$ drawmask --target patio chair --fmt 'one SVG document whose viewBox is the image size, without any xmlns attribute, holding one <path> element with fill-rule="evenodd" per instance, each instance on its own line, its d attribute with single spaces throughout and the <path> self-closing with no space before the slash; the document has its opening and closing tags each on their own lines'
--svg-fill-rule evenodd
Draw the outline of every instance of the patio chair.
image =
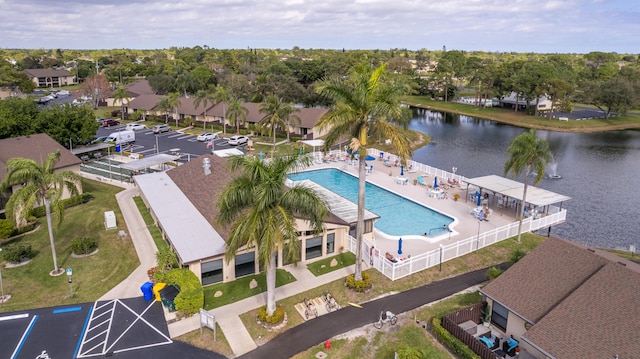
<svg viewBox="0 0 640 359">
<path fill-rule="evenodd" d="M 425 182 L 423 177 L 419 175 L 418 177 L 417 175 L 417 180 L 420 185 L 425 186 L 426 186 L 426 182 Z"/>
</svg>

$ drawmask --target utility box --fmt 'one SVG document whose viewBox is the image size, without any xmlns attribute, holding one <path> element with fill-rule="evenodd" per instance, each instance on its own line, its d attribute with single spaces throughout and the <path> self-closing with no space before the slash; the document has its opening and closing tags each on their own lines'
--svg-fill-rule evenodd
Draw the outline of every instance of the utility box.
<svg viewBox="0 0 640 359">
<path fill-rule="evenodd" d="M 105 229 L 112 229 L 117 228 L 116 219 L 116 217 L 114 211 L 106 211 L 108 212 L 104 212 L 104 219 Z"/>
</svg>

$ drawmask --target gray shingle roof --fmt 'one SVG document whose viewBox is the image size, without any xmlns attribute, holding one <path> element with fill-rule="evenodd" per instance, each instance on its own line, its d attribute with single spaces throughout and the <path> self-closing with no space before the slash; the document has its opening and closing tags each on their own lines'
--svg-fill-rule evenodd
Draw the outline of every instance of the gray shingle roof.
<svg viewBox="0 0 640 359">
<path fill-rule="evenodd" d="M 25 69 L 24 72 L 30 77 L 28 78 L 41 77 L 68 77 L 73 75 L 69 72 L 70 71 L 65 70 L 45 69 Z"/>
</svg>

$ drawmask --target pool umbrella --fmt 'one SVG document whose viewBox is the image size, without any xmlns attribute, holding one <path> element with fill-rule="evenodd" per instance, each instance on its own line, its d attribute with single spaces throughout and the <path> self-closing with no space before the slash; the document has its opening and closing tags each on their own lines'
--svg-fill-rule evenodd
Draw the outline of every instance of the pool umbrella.
<svg viewBox="0 0 640 359">
<path fill-rule="evenodd" d="M 303 153 L 303 149 L 302 145 L 299 149 L 299 154 L 302 155 Z"/>
<path fill-rule="evenodd" d="M 260 151 L 259 156 L 260 161 L 262 161 L 263 157 L 263 153 L 264 152 Z"/>
<path fill-rule="evenodd" d="M 398 245 L 398 250 L 397 252 L 400 256 L 403 252 L 402 251 L 402 238 L 399 238 Z"/>
<path fill-rule="evenodd" d="M 438 182 L 437 177 L 434 177 L 434 183 L 433 187 L 436 188 L 438 188 Z"/>
<path fill-rule="evenodd" d="M 400 168 L 401 169 L 400 176 L 403 176 L 404 174 L 404 167 L 405 166 L 401 165 Z"/>
<path fill-rule="evenodd" d="M 375 160 L 375 157 L 371 156 L 372 155 L 367 155 L 366 160 L 367 161 L 371 161 Z"/>
<path fill-rule="evenodd" d="M 477 192 L 477 206 L 480 207 L 481 205 L 481 193 Z"/>
</svg>

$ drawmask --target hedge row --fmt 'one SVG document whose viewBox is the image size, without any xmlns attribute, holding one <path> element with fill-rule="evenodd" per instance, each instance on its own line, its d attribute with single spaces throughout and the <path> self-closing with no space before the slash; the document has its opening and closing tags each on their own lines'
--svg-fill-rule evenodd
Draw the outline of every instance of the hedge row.
<svg viewBox="0 0 640 359">
<path fill-rule="evenodd" d="M 482 359 L 474 352 L 465 344 L 454 336 L 441 325 L 442 317 L 439 316 L 432 319 L 432 332 L 441 343 L 446 346 L 455 354 L 461 359 Z"/>
<path fill-rule="evenodd" d="M 77 238 L 72 241 L 71 247 L 74 254 L 81 255 L 88 254 L 94 252 L 98 247 L 96 238 L 86 237 L 88 238 Z"/>
<path fill-rule="evenodd" d="M 204 292 L 203 288 L 195 274 L 186 268 L 175 268 L 177 269 L 172 269 L 167 272 L 155 272 L 155 277 L 158 282 L 163 282 L 177 287 L 180 291 L 180 292 L 174 301 L 176 306 L 176 310 L 184 312 L 189 315 L 197 313 L 204 305 Z"/>
<path fill-rule="evenodd" d="M 95 197 L 91 193 L 87 192 L 74 197 L 61 200 L 62 204 L 63 204 L 64 208 L 69 208 L 81 204 L 86 203 Z M 33 209 L 31 213 L 34 217 L 38 218 L 46 216 L 46 210 L 44 206 L 40 206 Z"/>
</svg>

